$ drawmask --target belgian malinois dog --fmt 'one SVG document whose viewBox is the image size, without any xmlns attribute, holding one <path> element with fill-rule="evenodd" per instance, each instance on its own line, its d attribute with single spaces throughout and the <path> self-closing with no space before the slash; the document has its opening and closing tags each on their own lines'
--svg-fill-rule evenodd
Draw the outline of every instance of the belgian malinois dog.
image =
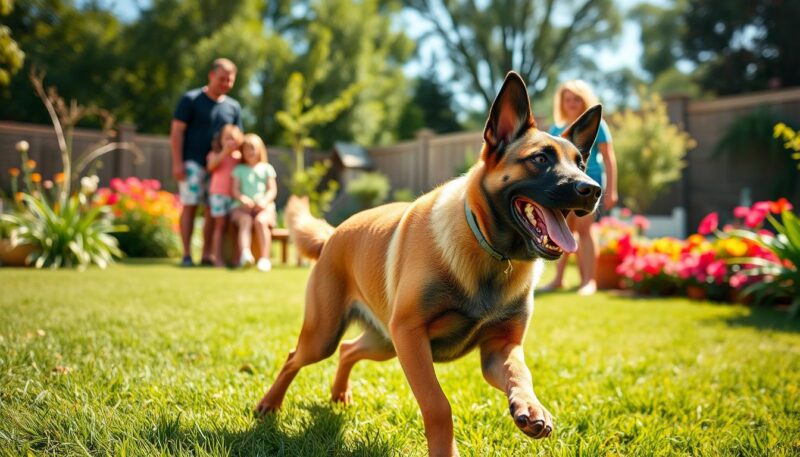
<svg viewBox="0 0 800 457">
<path fill-rule="evenodd" d="M 570 210 L 583 215 L 595 211 L 601 192 L 600 186 L 585 174 L 585 166 L 601 120 L 601 106 L 591 107 L 558 138 L 537 129 L 525 84 L 516 72 L 508 75 L 491 108 L 484 132 L 484 143 L 479 162 L 464 175 L 437 188 L 410 203 L 393 203 L 358 213 L 336 228 L 312 217 L 300 200 L 294 198 L 286 212 L 293 238 L 302 253 L 317 260 L 307 285 L 304 323 L 297 344 L 256 410 L 262 414 L 278 409 L 291 382 L 301 368 L 333 355 L 347 326 L 356 319 L 364 325 L 363 335 L 340 344 L 340 363 L 332 387 L 332 400 L 347 403 L 351 401 L 350 371 L 358 360 L 383 361 L 397 356 L 422 413 L 429 454 L 439 456 L 457 455 L 450 405 L 436 377 L 433 363 L 454 360 L 479 347 L 484 378 L 507 396 L 513 421 L 526 434 L 537 439 L 549 436 L 554 428 L 551 415 L 534 395 L 531 374 L 524 361 L 523 343 L 533 309 L 533 290 L 543 268 L 543 259 L 554 260 L 578 247 L 564 219 Z"/>
</svg>

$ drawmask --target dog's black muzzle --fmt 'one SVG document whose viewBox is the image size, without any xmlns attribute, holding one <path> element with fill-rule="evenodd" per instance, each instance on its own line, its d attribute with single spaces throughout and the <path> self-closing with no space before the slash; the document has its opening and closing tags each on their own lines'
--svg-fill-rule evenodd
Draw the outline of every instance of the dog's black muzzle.
<svg viewBox="0 0 800 457">
<path fill-rule="evenodd" d="M 578 217 L 582 217 L 593 212 L 596 208 L 602 194 L 602 188 L 597 182 L 587 177 L 589 179 L 581 179 L 574 182 L 572 186 L 575 197 L 575 205 L 572 209 Z"/>
</svg>

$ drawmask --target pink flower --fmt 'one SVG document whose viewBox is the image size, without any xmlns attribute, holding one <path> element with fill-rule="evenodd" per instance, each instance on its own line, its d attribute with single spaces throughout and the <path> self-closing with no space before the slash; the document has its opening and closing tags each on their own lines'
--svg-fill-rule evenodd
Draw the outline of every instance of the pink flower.
<svg viewBox="0 0 800 457">
<path fill-rule="evenodd" d="M 632 221 L 635 226 L 642 232 L 648 230 L 650 226 L 649 220 L 643 216 L 637 215 L 633 217 Z"/>
<path fill-rule="evenodd" d="M 626 208 L 622 208 L 620 213 L 622 217 L 627 218 L 631 217 L 632 213 L 630 209 Z"/>
<path fill-rule="evenodd" d="M 766 212 L 764 213 L 769 212 L 772 202 L 768 201 L 760 201 L 753 204 L 751 210 L 753 211 Z"/>
<path fill-rule="evenodd" d="M 738 206 L 734 209 L 733 213 L 735 217 L 741 219 L 745 219 L 751 210 L 748 207 L 744 206 Z"/>
<path fill-rule="evenodd" d="M 738 289 L 746 285 L 748 277 L 740 272 L 736 272 L 730 277 L 729 282 L 730 286 L 736 289 Z"/>
<path fill-rule="evenodd" d="M 754 204 L 754 210 L 749 213 L 745 219 L 745 224 L 747 227 L 754 228 L 758 227 L 762 224 L 765 217 L 768 212 L 761 209 L 756 209 Z"/>
<path fill-rule="evenodd" d="M 708 275 L 712 277 L 717 284 L 724 282 L 725 277 L 727 270 L 726 262 L 722 260 L 718 260 L 710 264 L 706 267 L 706 271 Z"/>
<path fill-rule="evenodd" d="M 112 178 L 110 181 L 109 186 L 110 184 L 111 189 L 116 190 L 114 191 L 125 193 L 127 190 L 127 186 L 123 180 L 119 178 Z"/>
<path fill-rule="evenodd" d="M 710 234 L 717 229 L 718 225 L 718 215 L 716 212 L 712 212 L 705 217 L 701 222 L 698 229 L 698 233 L 704 235 Z"/>
</svg>

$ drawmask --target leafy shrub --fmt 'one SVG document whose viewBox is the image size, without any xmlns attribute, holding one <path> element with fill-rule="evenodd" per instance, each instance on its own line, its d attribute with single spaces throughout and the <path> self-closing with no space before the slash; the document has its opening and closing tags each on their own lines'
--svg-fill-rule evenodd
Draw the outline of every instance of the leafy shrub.
<svg viewBox="0 0 800 457">
<path fill-rule="evenodd" d="M 649 98 L 643 100 L 639 111 L 626 110 L 611 117 L 614 133 L 614 146 L 618 169 L 618 186 L 626 206 L 640 213 L 646 210 L 656 197 L 665 190 L 667 185 L 679 179 L 685 164 L 683 159 L 688 149 L 694 147 L 695 143 L 687 134 L 669 122 L 665 105 L 658 95 L 653 95 Z"/>
<path fill-rule="evenodd" d="M 415 201 L 416 197 L 414 193 L 411 189 L 405 188 L 401 188 L 394 191 L 392 195 L 393 201 L 398 202 L 410 202 Z"/>
<path fill-rule="evenodd" d="M 348 183 L 346 192 L 360 208 L 357 209 L 361 210 L 381 205 L 387 200 L 391 186 L 387 177 L 379 172 L 371 172 L 362 174 Z"/>
<path fill-rule="evenodd" d="M 309 200 L 311 213 L 316 217 L 320 217 L 326 212 L 330 210 L 330 206 L 338 191 L 339 185 L 337 181 L 333 180 L 328 181 L 327 187 L 321 188 L 322 181 L 327 174 L 331 166 L 330 161 L 316 162 L 310 167 L 294 172 L 288 185 L 291 194 L 299 196 L 308 196 Z"/>
<path fill-rule="evenodd" d="M 0 216 L 6 222 L 12 227 L 11 232 L 12 245 L 28 244 L 34 247 L 34 251 L 26 261 L 38 268 L 47 267 L 55 268 L 76 266 L 82 269 L 91 264 L 95 264 L 103 268 L 113 262 L 113 258 L 122 256 L 111 233 L 122 228 L 113 225 L 107 216 L 108 208 L 103 206 L 92 206 L 83 193 L 70 196 L 66 205 L 50 205 L 46 199 L 29 194 L 22 195 L 22 202 L 28 210 Z"/>
<path fill-rule="evenodd" d="M 800 246 L 800 219 L 790 211 L 791 206 L 780 208 L 781 221 L 777 220 L 772 214 L 766 212 L 765 216 L 778 233 L 774 234 L 766 231 L 755 232 L 739 229 L 728 232 L 727 236 L 743 239 L 754 243 L 772 255 L 766 255 L 736 259 L 737 262 L 749 265 L 739 273 L 744 277 L 755 277 L 759 280 L 753 281 L 742 289 L 742 295 L 754 297 L 755 303 L 771 303 L 783 300 L 791 303 L 790 311 L 794 317 L 800 312 Z"/>
</svg>

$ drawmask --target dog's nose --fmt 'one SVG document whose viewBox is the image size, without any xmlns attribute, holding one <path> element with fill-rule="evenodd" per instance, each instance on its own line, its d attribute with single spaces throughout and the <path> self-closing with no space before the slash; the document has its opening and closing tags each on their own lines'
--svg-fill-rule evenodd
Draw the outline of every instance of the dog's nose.
<svg viewBox="0 0 800 457">
<path fill-rule="evenodd" d="M 588 199 L 592 198 L 596 200 L 600 198 L 601 192 L 601 187 L 595 183 L 591 181 L 578 181 L 575 185 L 575 189 L 577 194 L 583 198 Z"/>
</svg>

